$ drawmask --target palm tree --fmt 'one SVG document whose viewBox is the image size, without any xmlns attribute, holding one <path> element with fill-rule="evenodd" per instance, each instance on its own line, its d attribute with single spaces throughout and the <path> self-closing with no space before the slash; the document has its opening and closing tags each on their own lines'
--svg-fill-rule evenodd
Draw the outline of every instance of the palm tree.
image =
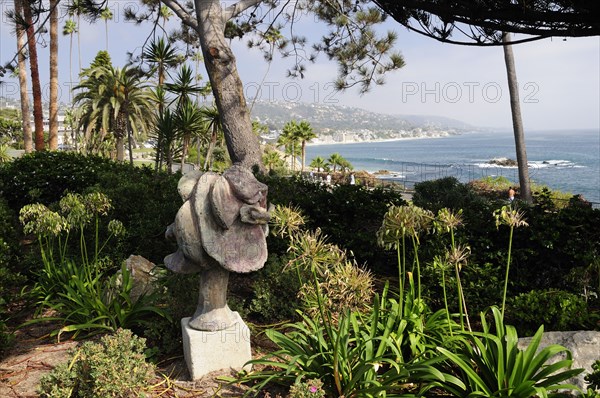
<svg viewBox="0 0 600 398">
<path fill-rule="evenodd" d="M 165 86 L 166 90 L 176 95 L 175 99 L 171 102 L 176 104 L 180 107 L 183 103 L 192 101 L 192 96 L 197 93 L 201 92 L 201 88 L 194 83 L 194 74 L 191 68 L 185 64 L 179 69 L 179 70 L 173 83 L 166 83 Z"/>
<path fill-rule="evenodd" d="M 284 147 L 284 151 L 286 155 L 291 157 L 291 165 L 292 171 L 295 171 L 296 157 L 301 154 L 301 148 L 300 141 L 296 133 L 298 128 L 298 124 L 295 120 L 291 120 L 284 125 L 282 132 L 278 138 L 277 144 Z"/>
<path fill-rule="evenodd" d="M 210 139 L 205 160 L 204 166 L 204 170 L 208 170 L 212 169 L 212 156 L 218 140 L 220 134 L 222 137 L 223 130 L 221 124 L 219 112 L 215 106 L 210 107 L 203 107 L 200 109 L 205 125 L 205 131 L 210 132 Z"/>
<path fill-rule="evenodd" d="M 113 19 L 113 14 L 111 10 L 107 7 L 102 10 L 100 17 L 103 21 L 104 19 L 105 27 L 105 31 L 106 47 L 106 51 L 108 51 L 108 41 L 109 43 L 108 36 L 108 21 Z"/>
<path fill-rule="evenodd" d="M 533 202 L 529 178 L 526 149 L 524 132 L 521 114 L 517 80 L 512 47 L 510 44 L 505 44 L 510 42 L 510 33 L 503 33 L 502 37 L 505 61 L 509 89 L 511 110 L 518 168 L 519 175 L 520 191 L 521 197 L 527 202 L 531 203 Z"/>
<path fill-rule="evenodd" d="M 77 32 L 77 25 L 75 21 L 70 19 L 65 22 L 63 29 L 63 35 L 70 35 L 69 63 L 69 78 L 70 78 L 69 82 L 70 86 L 73 82 L 72 71 L 72 61 L 73 37 L 73 33 Z M 72 90 L 69 90 L 69 101 L 72 102 Z"/>
<path fill-rule="evenodd" d="M 163 87 L 168 69 L 176 64 L 178 57 L 176 50 L 170 43 L 162 38 L 157 39 L 159 40 L 153 40 L 150 44 L 148 48 L 144 48 L 142 55 L 143 59 L 147 61 L 153 67 L 157 74 L 158 82 L 158 87 Z"/>
<path fill-rule="evenodd" d="M 309 166 L 313 168 L 316 168 L 319 173 L 321 172 L 322 171 L 320 170 L 325 168 L 327 164 L 324 158 L 320 156 L 316 156 L 318 157 L 313 158 Z"/>
<path fill-rule="evenodd" d="M 170 9 L 170 8 L 164 5 L 163 4 L 160 8 L 160 19 L 161 17 L 163 21 L 162 26 L 164 32 L 166 23 L 170 18 L 173 14 Z"/>
<path fill-rule="evenodd" d="M 115 68 L 111 65 L 102 65 L 87 71 L 82 75 L 86 78 L 74 89 L 83 91 L 75 96 L 74 103 L 82 103 L 85 107 L 85 114 L 81 118 L 87 129 L 91 124 L 95 124 L 107 132 L 111 130 L 115 137 L 117 150 L 117 160 L 124 161 L 124 137 L 127 135 L 130 155 L 130 162 L 133 163 L 133 134 L 138 132 L 138 125 L 145 131 L 151 122 L 149 116 L 153 109 L 151 92 L 145 84 L 143 73 L 138 69 L 129 67 Z"/>
<path fill-rule="evenodd" d="M 26 31 L 28 46 L 33 99 L 34 130 L 35 132 L 35 151 L 42 151 L 45 149 L 44 136 L 42 100 L 41 86 L 39 73 L 37 49 L 31 4 L 28 0 L 24 0 L 22 4 L 24 21 L 26 25 Z"/>
<path fill-rule="evenodd" d="M 58 78 L 58 4 L 59 0 L 49 0 L 50 10 L 50 84 L 49 91 L 50 95 L 49 102 L 49 140 L 48 145 L 50 150 L 54 150 L 58 149 L 58 91 L 59 87 Z"/>
<path fill-rule="evenodd" d="M 75 132 L 75 128 L 77 121 L 76 114 L 73 108 L 71 107 L 65 110 L 65 115 L 63 124 L 70 130 L 71 136 L 70 135 L 71 144 L 74 144 L 75 148 L 76 151 L 77 149 L 77 140 L 74 133 Z"/>
<path fill-rule="evenodd" d="M 269 173 L 272 173 L 273 170 L 284 165 L 284 163 L 283 159 L 281 159 L 279 152 L 274 150 L 268 150 L 263 154 L 262 158 L 263 164 L 269 169 Z"/>
<path fill-rule="evenodd" d="M 151 72 L 156 74 L 158 84 L 154 92 L 155 97 L 155 101 L 158 105 L 158 114 L 167 117 L 163 113 L 166 102 L 166 94 L 164 90 L 164 83 L 168 74 L 168 69 L 176 64 L 178 57 L 176 50 L 170 43 L 162 38 L 156 40 L 152 40 L 149 46 L 143 49 L 142 58 L 149 63 L 152 68 Z M 163 149 L 163 138 L 161 134 L 166 130 L 156 128 L 155 133 L 156 144 L 155 148 L 156 152 L 155 165 L 155 169 L 158 170 L 162 168 L 163 161 L 167 160 L 165 157 L 167 153 Z M 173 116 L 170 112 L 169 117 Z M 171 172 L 171 165 L 169 169 Z"/>
<path fill-rule="evenodd" d="M 180 110 L 187 107 L 190 111 L 190 106 L 193 102 L 191 97 L 200 91 L 200 87 L 194 83 L 194 78 L 192 69 L 188 66 L 184 64 L 179 70 L 175 79 L 172 83 L 166 83 L 164 88 L 168 91 L 175 94 L 175 98 L 170 102 L 176 104 L 176 113 L 180 112 Z M 185 132 L 182 137 L 183 139 L 183 158 L 184 160 L 187 153 L 187 148 L 189 144 L 189 136 Z"/>
<path fill-rule="evenodd" d="M 337 172 L 336 171 L 336 167 L 338 166 L 342 167 L 344 163 L 345 159 L 338 153 L 334 153 L 332 154 L 331 154 L 327 161 L 328 165 L 332 166 L 333 168 L 333 173 Z"/>
<path fill-rule="evenodd" d="M 77 20 L 76 24 L 78 28 L 76 31 L 77 35 L 78 58 L 79 72 L 80 74 L 82 70 L 81 52 L 80 33 L 81 20 L 81 16 L 86 13 L 84 2 L 84 0 L 71 0 L 70 4 L 68 4 L 67 8 L 69 16 L 75 16 Z"/>
<path fill-rule="evenodd" d="M 27 82 L 26 52 L 25 48 L 27 44 L 24 30 L 22 24 L 17 20 L 15 23 L 15 27 L 17 39 L 18 57 L 18 73 L 20 92 L 22 123 L 24 138 L 24 148 L 26 153 L 31 153 L 33 150 L 33 143 L 30 119 L 30 115 L 29 100 Z M 22 0 L 14 0 L 16 17 L 17 19 L 22 20 L 23 9 Z"/>
<path fill-rule="evenodd" d="M 340 172 L 341 171 L 344 173 L 353 169 L 353 167 L 351 163 L 347 160 L 344 158 L 343 157 L 339 164 L 340 168 Z"/>
<path fill-rule="evenodd" d="M 187 156 L 189 144 L 193 136 L 198 135 L 204 125 L 203 112 L 197 108 L 195 104 L 191 102 L 186 102 L 177 108 L 174 116 L 175 122 L 175 127 L 180 138 L 181 136 L 182 142 L 181 170 L 183 173 L 185 161 Z"/>
<path fill-rule="evenodd" d="M 297 139 L 301 142 L 301 171 L 303 172 L 305 167 L 305 163 L 306 143 L 314 138 L 318 137 L 314 132 L 309 122 L 305 121 L 301 121 L 296 128 L 295 135 Z"/>
<path fill-rule="evenodd" d="M 175 144 L 177 136 L 177 128 L 174 115 L 168 107 L 165 110 L 159 113 L 156 119 L 156 123 L 154 124 L 153 135 L 156 140 L 157 138 L 156 150 L 161 153 L 161 158 L 165 160 L 168 172 L 172 174 L 172 166 L 174 161 L 176 149 Z M 160 136 L 160 142 L 158 139 Z"/>
</svg>

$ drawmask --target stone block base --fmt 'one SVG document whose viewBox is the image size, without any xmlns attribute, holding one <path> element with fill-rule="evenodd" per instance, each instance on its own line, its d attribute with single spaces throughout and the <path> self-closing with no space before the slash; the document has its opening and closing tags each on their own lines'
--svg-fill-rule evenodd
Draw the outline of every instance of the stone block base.
<svg viewBox="0 0 600 398">
<path fill-rule="evenodd" d="M 183 342 L 184 357 L 192 380 L 196 380 L 209 373 L 216 370 L 232 368 L 238 370 L 244 369 L 250 370 L 249 366 L 244 368 L 245 363 L 251 359 L 250 331 L 237 312 L 233 312 L 238 321 L 234 325 L 227 329 L 216 331 L 199 331 L 188 326 L 189 317 L 181 319 Z"/>
</svg>

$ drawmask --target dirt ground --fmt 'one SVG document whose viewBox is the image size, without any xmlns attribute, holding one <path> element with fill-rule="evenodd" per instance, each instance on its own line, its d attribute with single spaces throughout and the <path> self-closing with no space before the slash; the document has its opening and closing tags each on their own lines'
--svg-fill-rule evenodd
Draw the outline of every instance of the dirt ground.
<svg viewBox="0 0 600 398">
<path fill-rule="evenodd" d="M 40 396 L 37 392 L 41 377 L 51 371 L 55 366 L 68 360 L 69 349 L 76 347 L 78 343 L 74 341 L 56 342 L 56 338 L 48 337 L 49 327 L 32 326 L 17 331 L 15 343 L 8 353 L 0 363 L 0 398 L 30 398 Z M 235 376 L 235 371 L 226 369 L 211 373 L 196 381 L 190 381 L 188 372 L 183 358 L 174 358 L 165 363 L 159 364 L 156 377 L 151 388 L 149 397 L 176 397 L 180 398 L 197 397 L 201 398 L 216 397 L 228 398 L 241 397 L 247 391 L 247 387 L 228 383 L 218 379 L 224 376 Z M 272 390 L 260 392 L 260 396 L 273 398 L 285 396 L 284 392 L 275 388 Z"/>
</svg>

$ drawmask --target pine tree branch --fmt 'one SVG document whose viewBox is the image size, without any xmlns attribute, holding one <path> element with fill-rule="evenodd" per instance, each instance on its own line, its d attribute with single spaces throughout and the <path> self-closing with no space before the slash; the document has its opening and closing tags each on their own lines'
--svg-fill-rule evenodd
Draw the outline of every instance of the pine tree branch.
<svg viewBox="0 0 600 398">
<path fill-rule="evenodd" d="M 184 24 L 197 31 L 198 27 L 198 22 L 196 18 L 182 7 L 176 0 L 161 0 L 161 2 L 171 9 L 182 21 Z"/>
<path fill-rule="evenodd" d="M 227 21 L 237 16 L 249 8 L 257 5 L 263 2 L 263 0 L 241 0 L 236 3 L 226 8 L 224 14 L 224 21 Z"/>
</svg>

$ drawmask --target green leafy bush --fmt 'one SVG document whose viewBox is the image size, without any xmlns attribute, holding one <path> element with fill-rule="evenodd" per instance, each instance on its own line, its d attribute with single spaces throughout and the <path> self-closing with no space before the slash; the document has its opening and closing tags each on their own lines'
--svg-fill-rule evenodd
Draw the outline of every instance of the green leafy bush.
<svg viewBox="0 0 600 398">
<path fill-rule="evenodd" d="M 144 351 L 145 347 L 145 340 L 134 335 L 128 330 L 120 329 L 113 335 L 104 335 L 98 343 L 90 341 L 84 343 L 78 348 L 72 350 L 69 362 L 59 365 L 48 375 L 42 378 L 39 391 L 42 398 L 104 398 L 109 397 L 118 398 L 143 397 L 148 390 L 154 374 L 154 367 L 145 361 Z"/>
<path fill-rule="evenodd" d="M 21 273 L 19 267 L 21 263 L 18 255 L 19 251 L 18 241 L 16 232 L 14 212 L 9 208 L 4 200 L 0 197 L 0 356 L 2 356 L 4 350 L 9 347 L 14 340 L 14 336 L 8 328 L 6 322 L 9 315 L 7 305 L 11 297 L 16 296 L 24 284 L 26 279 Z"/>
<path fill-rule="evenodd" d="M 0 165 L 0 196 L 4 197 L 12 210 L 17 211 L 28 204 L 39 203 L 49 206 L 56 203 L 67 193 L 77 193 L 102 192 L 107 195 L 113 204 L 111 215 L 124 223 L 128 232 L 122 245 L 118 247 L 111 247 L 108 254 L 115 259 L 128 257 L 132 253 L 141 255 L 156 263 L 161 263 L 165 254 L 174 251 L 174 243 L 164 239 L 164 230 L 172 222 L 181 202 L 177 189 L 177 184 L 180 174 L 173 175 L 162 172 L 157 172 L 147 167 L 137 167 L 94 156 L 88 156 L 67 152 L 34 152 L 7 164 Z M 107 229 L 100 227 L 100 235 L 105 234 Z"/>
<path fill-rule="evenodd" d="M 379 274 L 388 275 L 395 272 L 395 253 L 388 251 L 383 251 L 377 247 L 376 233 L 380 225 L 380 221 L 390 205 L 401 205 L 406 203 L 399 193 L 392 190 L 385 190 L 380 188 L 372 189 L 357 185 L 340 185 L 331 187 L 300 178 L 281 178 L 264 176 L 260 178 L 269 186 L 269 199 L 272 203 L 301 209 L 306 219 L 306 228 L 310 230 L 321 229 L 331 242 L 352 253 L 357 263 L 364 264 L 371 270 Z"/>
<path fill-rule="evenodd" d="M 600 393 L 600 360 L 596 360 L 592 366 L 592 373 L 587 374 L 584 379 L 588 385 L 588 388 L 592 390 L 597 393 Z"/>
<path fill-rule="evenodd" d="M 66 192 L 81 193 L 88 187 L 96 183 L 98 174 L 102 170 L 115 170 L 124 167 L 107 159 L 93 156 L 85 156 L 69 152 L 43 151 L 28 154 L 0 167 L 0 191 L 13 209 L 19 209 L 28 204 L 39 202 L 47 205 L 58 201 Z"/>
<path fill-rule="evenodd" d="M 436 180 L 425 181 L 415 184 L 412 202 L 416 205 L 437 214 L 442 208 L 446 208 L 456 211 L 462 209 L 466 210 L 474 204 L 472 203 L 481 200 L 478 196 L 468 185 L 460 183 L 455 177 L 447 177 Z"/>
<path fill-rule="evenodd" d="M 547 331 L 555 331 L 576 330 L 588 327 L 589 316 L 587 304 L 583 298 L 575 294 L 564 291 L 553 289 L 547 290 L 533 290 L 527 293 L 520 294 L 512 299 L 509 304 L 509 308 L 507 314 L 512 322 L 517 325 L 519 332 L 523 335 L 531 335 L 541 323 Z"/>
</svg>

